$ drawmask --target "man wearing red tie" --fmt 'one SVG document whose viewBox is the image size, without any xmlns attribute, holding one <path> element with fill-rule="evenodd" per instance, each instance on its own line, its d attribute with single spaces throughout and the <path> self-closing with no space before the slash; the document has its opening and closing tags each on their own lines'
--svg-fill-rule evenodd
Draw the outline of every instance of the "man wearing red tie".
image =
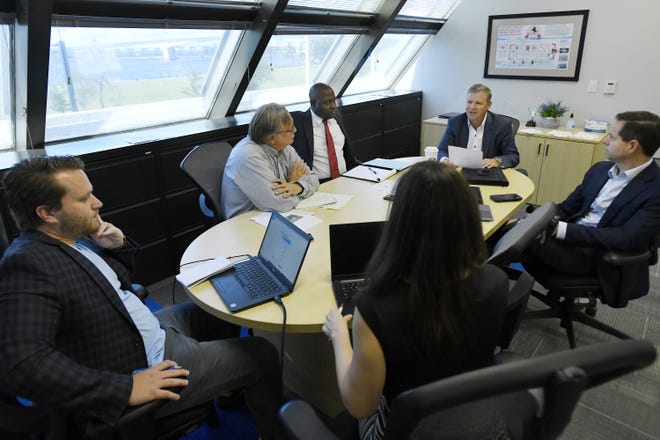
<svg viewBox="0 0 660 440">
<path fill-rule="evenodd" d="M 291 112 L 297 130 L 292 145 L 298 154 L 318 177 L 321 182 L 336 178 L 356 165 L 356 159 L 350 147 L 348 138 L 338 113 L 334 91 L 327 84 L 317 83 L 312 86 L 309 91 L 310 109 L 304 112 L 297 111 Z"/>
</svg>

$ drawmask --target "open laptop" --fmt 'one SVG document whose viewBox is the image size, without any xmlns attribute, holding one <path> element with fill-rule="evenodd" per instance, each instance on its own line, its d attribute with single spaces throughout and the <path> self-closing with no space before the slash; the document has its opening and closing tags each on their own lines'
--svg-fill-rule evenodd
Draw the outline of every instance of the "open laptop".
<svg viewBox="0 0 660 440">
<path fill-rule="evenodd" d="M 483 204 L 483 198 L 479 187 L 471 186 L 471 189 L 474 195 L 477 200 L 481 221 L 486 221 L 488 222 L 493 221 L 492 210 L 491 212 L 490 206 Z"/>
<path fill-rule="evenodd" d="M 375 249 L 385 222 L 381 221 L 341 224 L 329 224 L 331 275 L 334 295 L 338 306 L 343 304 L 343 314 L 353 313 L 354 306 L 352 301 L 353 295 L 367 284 L 366 267 Z"/>
<path fill-rule="evenodd" d="M 257 256 L 248 256 L 248 259 L 235 263 L 233 269 L 211 278 L 211 282 L 227 307 L 233 313 L 270 300 L 276 296 L 284 296 L 292 291 L 298 276 L 312 237 L 277 212 L 272 212 Z"/>
</svg>

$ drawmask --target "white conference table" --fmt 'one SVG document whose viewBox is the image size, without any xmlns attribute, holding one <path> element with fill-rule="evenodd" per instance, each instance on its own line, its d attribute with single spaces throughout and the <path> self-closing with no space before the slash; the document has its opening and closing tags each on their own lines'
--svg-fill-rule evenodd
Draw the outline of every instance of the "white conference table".
<svg viewBox="0 0 660 440">
<path fill-rule="evenodd" d="M 314 238 L 311 243 L 293 292 L 282 298 L 287 311 L 284 365 L 284 382 L 287 387 L 330 416 L 335 416 L 343 410 L 335 379 L 333 353 L 320 329 L 329 310 L 337 306 L 332 290 L 329 248 L 329 224 L 386 220 L 390 203 L 382 198 L 390 191 L 391 185 L 341 177 L 320 185 L 319 192 L 353 195 L 351 201 L 340 210 L 317 208 L 309 212 L 323 221 L 307 230 Z M 189 245 L 181 259 L 181 271 L 194 266 L 195 262 L 220 256 L 227 257 L 249 253 L 256 255 L 266 228 L 250 219 L 260 212 L 255 210 L 240 215 L 216 225 L 204 232 Z M 187 292 L 192 301 L 206 311 L 223 320 L 254 329 L 254 334 L 267 338 L 279 349 L 282 327 L 283 313 L 279 305 L 270 302 L 236 313 L 229 312 L 209 280 L 190 288 Z M 530 198 L 534 190 L 533 182 L 524 175 L 508 168 L 505 173 L 510 183 L 508 187 L 480 186 L 484 203 L 491 206 L 494 222 L 482 222 L 484 235 L 487 238 Z M 489 199 L 490 194 L 516 193 L 523 197 L 521 201 L 496 203 Z M 403 173 L 398 173 L 386 181 L 393 182 Z M 407 158 L 407 160 L 416 161 L 424 158 Z"/>
<path fill-rule="evenodd" d="M 282 298 L 287 310 L 287 333 L 319 333 L 327 311 L 336 306 L 331 284 L 329 245 L 329 224 L 385 220 L 391 203 L 382 199 L 389 191 L 376 183 L 341 177 L 321 185 L 318 191 L 353 195 L 351 201 L 343 208 L 339 210 L 320 208 L 308 211 L 323 221 L 307 230 L 314 238 L 311 243 L 293 292 Z M 204 232 L 189 245 L 181 259 L 181 271 L 194 266 L 191 262 L 222 256 L 226 257 L 248 253 L 256 255 L 265 230 L 264 226 L 249 220 L 260 212 L 255 210 L 243 214 L 216 225 Z M 203 309 L 220 318 L 236 324 L 268 331 L 281 331 L 282 313 L 280 307 L 272 302 L 236 313 L 230 313 L 209 281 L 190 288 L 189 297 Z M 531 180 L 517 171 L 509 169 L 504 171 L 510 183 L 509 187 L 480 186 L 484 203 L 490 205 L 495 221 L 482 223 L 485 238 L 489 236 L 529 199 L 535 189 Z M 512 192 L 522 195 L 522 201 L 497 203 L 492 202 L 488 196 Z M 401 172 L 390 179 L 395 181 Z"/>
</svg>

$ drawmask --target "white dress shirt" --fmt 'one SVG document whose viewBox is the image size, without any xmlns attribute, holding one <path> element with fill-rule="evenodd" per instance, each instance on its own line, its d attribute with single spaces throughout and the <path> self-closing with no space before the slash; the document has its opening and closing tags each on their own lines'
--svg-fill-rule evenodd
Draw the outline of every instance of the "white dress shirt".
<svg viewBox="0 0 660 440">
<path fill-rule="evenodd" d="M 325 129 L 322 118 L 317 115 L 310 109 L 312 121 L 314 147 L 313 162 L 313 170 L 320 180 L 331 177 L 330 167 L 328 157 Z M 343 149 L 345 142 L 345 137 L 335 118 L 327 119 L 329 129 L 333 139 L 337 162 L 340 174 L 346 172 L 346 165 L 343 153 Z"/>
</svg>

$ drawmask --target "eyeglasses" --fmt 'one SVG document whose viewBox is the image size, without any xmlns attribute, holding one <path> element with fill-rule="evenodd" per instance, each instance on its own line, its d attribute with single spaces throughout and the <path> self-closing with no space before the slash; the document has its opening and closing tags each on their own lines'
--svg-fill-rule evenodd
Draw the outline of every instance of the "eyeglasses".
<svg viewBox="0 0 660 440">
<path fill-rule="evenodd" d="M 276 131 L 275 134 L 290 133 L 294 133 L 296 130 L 295 124 L 291 129 L 286 130 Z"/>
</svg>

